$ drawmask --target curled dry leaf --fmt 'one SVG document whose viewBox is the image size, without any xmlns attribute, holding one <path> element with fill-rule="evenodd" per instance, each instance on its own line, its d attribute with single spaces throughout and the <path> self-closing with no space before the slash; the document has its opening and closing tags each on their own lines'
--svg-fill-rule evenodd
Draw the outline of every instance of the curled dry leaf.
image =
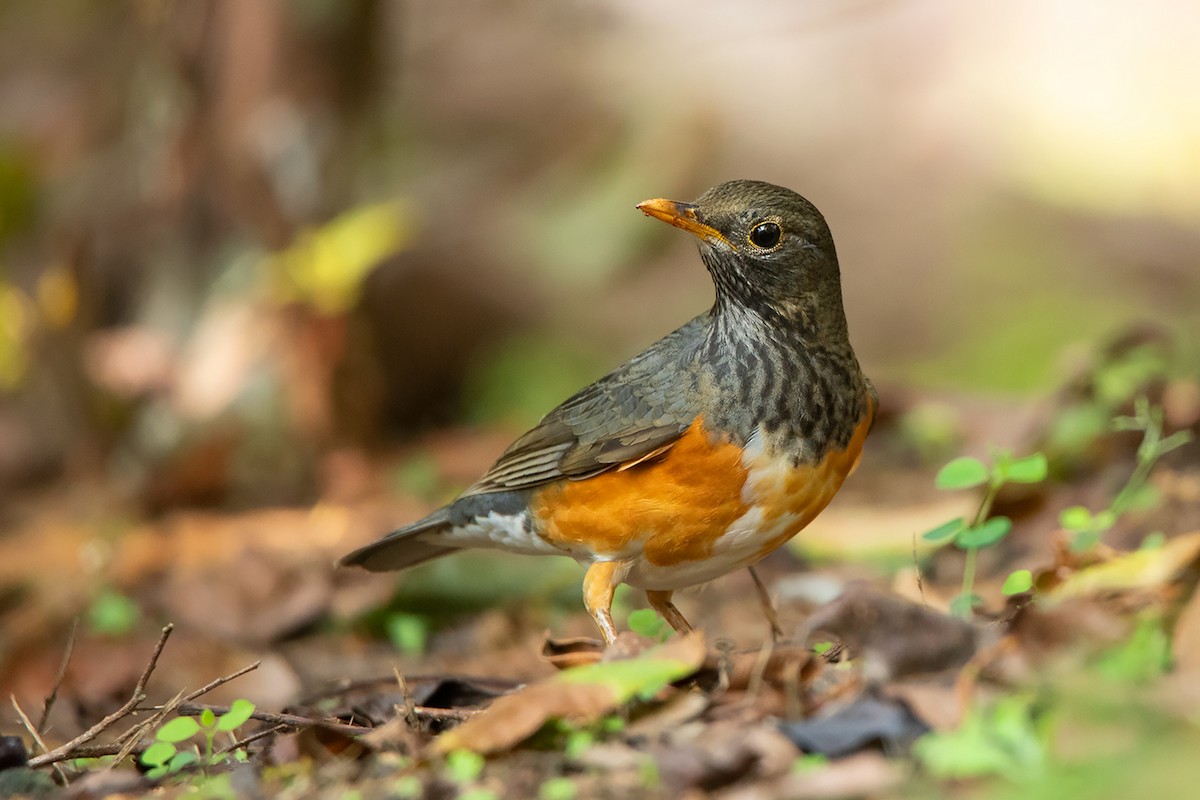
<svg viewBox="0 0 1200 800">
<path fill-rule="evenodd" d="M 632 659 L 599 663 L 572 668 L 494 701 L 487 709 L 436 739 L 432 748 L 441 754 L 458 749 L 467 749 L 484 754 L 500 752 L 516 745 L 533 734 L 551 719 L 564 719 L 581 725 L 596 720 L 634 698 L 659 691 L 666 685 L 695 673 L 704 662 L 706 651 L 703 635 L 697 632 L 673 640 Z"/>
<path fill-rule="evenodd" d="M 541 652 L 541 657 L 555 667 L 561 670 L 599 662 L 604 654 L 604 643 L 600 640 L 589 637 L 579 637 L 556 639 L 547 636 L 544 641 Z"/>
<path fill-rule="evenodd" d="M 1049 600 L 1064 600 L 1069 598 L 1094 596 L 1109 592 L 1156 590 L 1171 582 L 1187 567 L 1200 560 L 1200 530 L 1171 538 L 1160 548 L 1139 550 L 1118 555 L 1104 562 L 1081 569 L 1046 594 Z"/>
</svg>

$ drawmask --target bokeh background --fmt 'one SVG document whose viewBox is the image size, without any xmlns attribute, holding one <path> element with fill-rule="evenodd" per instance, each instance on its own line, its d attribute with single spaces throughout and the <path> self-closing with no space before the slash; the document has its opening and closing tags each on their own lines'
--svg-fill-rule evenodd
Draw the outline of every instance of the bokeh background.
<svg viewBox="0 0 1200 800">
<path fill-rule="evenodd" d="M 53 675 L 64 622 L 82 609 L 122 619 L 131 598 L 147 619 L 172 618 L 251 649 L 388 595 L 378 581 L 367 595 L 327 576 L 329 560 L 463 487 L 519 430 L 568 393 L 708 306 L 712 290 L 688 236 L 641 217 L 633 204 L 655 196 L 689 199 L 726 178 L 761 178 L 799 190 L 825 212 L 838 244 L 853 342 L 897 415 L 947 396 L 1020 410 L 1050 395 L 1079 364 L 1121 337 L 1162 343 L 1176 369 L 1195 369 L 1200 339 L 1200 4 L 1162 0 L 1132 4 L 844 0 L 826 3 L 485 0 L 481 3 L 287 0 L 95 3 L 10 0 L 0 5 L 0 525 L 5 678 L 37 698 Z M 921 435 L 937 439 L 945 419 L 934 412 Z M 995 439 L 967 423 L 961 439 Z"/>
</svg>

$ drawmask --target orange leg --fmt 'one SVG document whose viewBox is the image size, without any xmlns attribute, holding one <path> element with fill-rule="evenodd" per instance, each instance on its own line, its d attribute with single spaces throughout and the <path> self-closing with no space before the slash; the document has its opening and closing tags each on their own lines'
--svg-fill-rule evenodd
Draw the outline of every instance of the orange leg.
<svg viewBox="0 0 1200 800">
<path fill-rule="evenodd" d="M 616 640 L 616 632 L 611 613 L 611 607 L 616 587 L 619 582 L 618 572 L 621 564 L 615 561 L 598 561 L 587 568 L 583 583 L 583 589 L 585 606 L 597 625 L 607 645 L 611 645 Z"/>
<path fill-rule="evenodd" d="M 668 622 L 674 630 L 680 633 L 687 633 L 693 631 L 692 627 L 673 603 L 671 591 L 655 590 L 647 590 L 646 595 L 649 603 L 654 610 Z"/>
</svg>

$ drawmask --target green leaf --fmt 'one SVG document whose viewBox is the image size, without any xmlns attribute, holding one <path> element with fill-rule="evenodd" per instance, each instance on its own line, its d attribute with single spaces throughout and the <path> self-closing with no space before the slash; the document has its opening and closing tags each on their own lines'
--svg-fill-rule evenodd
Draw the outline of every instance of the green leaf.
<svg viewBox="0 0 1200 800">
<path fill-rule="evenodd" d="M 397 650 L 406 655 L 417 656 L 424 653 L 429 635 L 429 622 L 424 615 L 400 612 L 396 612 L 388 616 L 386 623 L 387 632 L 390 640 Z"/>
<path fill-rule="evenodd" d="M 966 528 L 955 537 L 955 545 L 962 549 L 976 549 L 988 547 L 1002 540 L 1011 531 L 1012 523 L 1008 517 L 1002 516 L 995 516 L 984 521 L 977 526 Z"/>
<path fill-rule="evenodd" d="M 193 717 L 178 717 L 162 725 L 156 733 L 156 737 L 159 741 L 177 743 L 188 739 L 200 732 L 200 726 Z"/>
<path fill-rule="evenodd" d="M 416 775 L 402 775 L 392 784 L 390 793 L 395 796 L 404 800 L 411 800 L 420 797 L 424 794 L 424 787 L 420 778 Z"/>
<path fill-rule="evenodd" d="M 160 740 L 155 742 L 145 749 L 139 758 L 141 763 L 149 767 L 160 767 L 164 765 L 176 754 L 177 750 L 176 746 L 169 742 Z"/>
<path fill-rule="evenodd" d="M 695 665 L 671 658 L 654 657 L 652 650 L 647 655 L 634 659 L 596 663 L 573 668 L 560 673 L 558 679 L 566 682 L 595 683 L 607 685 L 619 705 L 635 697 L 648 698 L 658 693 L 665 686 L 695 672 Z"/>
<path fill-rule="evenodd" d="M 798 773 L 822 769 L 829 766 L 829 757 L 819 753 L 807 753 L 799 756 L 793 760 L 791 770 L 794 773 Z"/>
<path fill-rule="evenodd" d="M 1039 483 L 1046 479 L 1048 472 L 1048 463 L 1045 455 L 1040 452 L 1009 462 L 1007 472 L 1007 481 L 1030 484 Z"/>
<path fill-rule="evenodd" d="M 967 778 L 988 775 L 1018 775 L 1036 773 L 1045 767 L 1046 746 L 1034 719 L 1032 698 L 1011 696 L 1000 699 L 993 707 L 971 709 L 957 729 L 929 734 L 916 741 L 913 754 L 933 775 L 943 778 Z"/>
<path fill-rule="evenodd" d="M 196 753 L 189 750 L 177 752 L 171 759 L 167 765 L 168 770 L 173 773 L 178 771 L 198 761 L 198 757 Z"/>
<path fill-rule="evenodd" d="M 485 766 L 485 760 L 482 756 L 472 751 L 464 749 L 457 749 L 448 753 L 445 758 L 445 763 L 449 776 L 455 783 L 464 784 L 472 782 L 480 776 Z"/>
<path fill-rule="evenodd" d="M 564 747 L 564 757 L 569 761 L 577 761 L 595 742 L 595 736 L 591 731 L 582 729 L 570 732 L 567 737 Z"/>
<path fill-rule="evenodd" d="M 199 720 L 202 727 L 207 728 L 215 727 L 216 719 L 215 713 L 209 708 L 204 708 L 201 713 Z"/>
<path fill-rule="evenodd" d="M 121 593 L 111 590 L 103 590 L 92 602 L 87 612 L 87 622 L 92 631 L 102 635 L 117 636 L 131 633 L 140 618 L 140 609 L 134 601 Z"/>
<path fill-rule="evenodd" d="M 922 538 L 927 541 L 942 541 L 956 536 L 964 527 L 965 523 L 963 518 L 958 518 L 947 522 L 923 534 Z"/>
<path fill-rule="evenodd" d="M 1163 548 L 1166 542 L 1166 535 L 1161 531 L 1156 531 L 1147 535 L 1142 541 L 1138 549 L 1151 551 L 1155 550 L 1159 550 Z"/>
<path fill-rule="evenodd" d="M 1006 596 L 1010 596 L 1027 592 L 1031 590 L 1033 586 L 1032 574 L 1030 570 L 1026 569 L 1022 569 L 1012 572 L 1006 579 L 1002 587 L 1002 593 Z"/>
<path fill-rule="evenodd" d="M 1093 517 L 1090 511 L 1085 507 L 1076 505 L 1062 510 L 1059 516 L 1059 523 L 1066 530 L 1079 532 L 1091 530 L 1093 522 Z"/>
<path fill-rule="evenodd" d="M 232 703 L 230 709 L 218 719 L 217 729 L 221 731 L 233 731 L 248 721 L 255 710 L 255 705 L 247 700 L 239 698 Z"/>
<path fill-rule="evenodd" d="M 630 630 L 639 635 L 651 639 L 660 640 L 666 637 L 665 628 L 667 623 L 652 609 L 636 609 L 628 614 L 627 623 Z"/>
<path fill-rule="evenodd" d="M 1102 655 L 1096 664 L 1101 672 L 1111 678 L 1136 683 L 1145 683 L 1165 673 L 1171 666 L 1171 644 L 1161 619 L 1154 617 L 1145 617 L 1140 620 L 1131 637 Z"/>
<path fill-rule="evenodd" d="M 960 457 L 951 461 L 940 469 L 935 479 L 935 485 L 940 489 L 963 489 L 970 488 L 984 484 L 989 480 L 989 471 L 986 465 L 978 459 L 967 457 Z"/>
<path fill-rule="evenodd" d="M 578 790 L 573 780 L 568 777 L 555 777 L 547 780 L 540 785 L 538 794 L 539 800 L 573 800 L 578 794 Z"/>
</svg>

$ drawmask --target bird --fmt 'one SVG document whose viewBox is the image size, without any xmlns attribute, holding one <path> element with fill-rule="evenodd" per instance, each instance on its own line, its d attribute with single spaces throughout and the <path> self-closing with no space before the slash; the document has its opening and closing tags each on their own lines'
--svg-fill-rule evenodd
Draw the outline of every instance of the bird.
<svg viewBox="0 0 1200 800">
<path fill-rule="evenodd" d="M 837 256 L 828 224 L 814 205 L 794 191 L 762 181 L 735 180 L 717 184 L 691 203 L 654 198 L 636 205 L 643 213 L 693 234 L 715 289 L 713 306 L 561 403 L 510 445 L 476 483 L 449 504 L 341 558 L 338 564 L 376 571 L 400 570 L 468 548 L 489 548 L 534 555 L 566 555 L 584 565 L 583 602 L 608 646 L 618 637 L 611 610 L 615 589 L 623 583 L 644 591 L 649 605 L 679 633 L 693 630 L 673 601 L 673 593 L 752 565 L 791 539 L 824 509 L 858 464 L 878 406 L 877 392 L 861 369 L 849 339 Z"/>
</svg>

